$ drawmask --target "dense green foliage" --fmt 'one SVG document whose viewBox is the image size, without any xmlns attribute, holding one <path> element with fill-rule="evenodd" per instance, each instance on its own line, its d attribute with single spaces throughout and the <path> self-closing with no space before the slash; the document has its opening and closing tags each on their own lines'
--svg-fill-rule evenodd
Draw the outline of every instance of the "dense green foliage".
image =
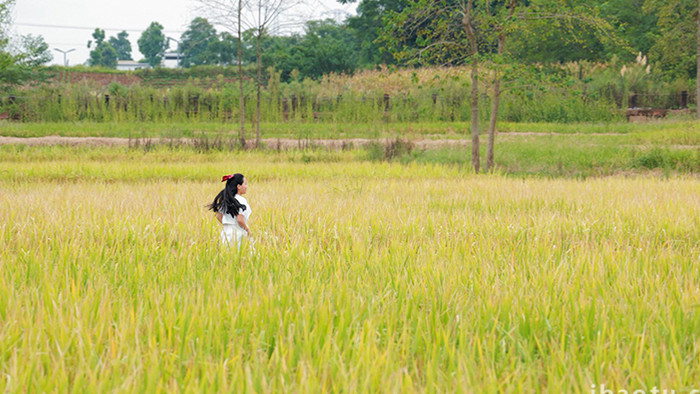
<svg viewBox="0 0 700 394">
<path fill-rule="evenodd" d="M 0 93 L 4 93 L 8 90 L 29 81 L 39 81 L 43 79 L 43 73 L 38 66 L 52 59 L 48 45 L 42 37 L 30 35 L 22 36 L 13 39 L 10 35 L 9 30 L 11 24 L 12 10 L 15 0 L 0 0 Z"/>
<path fill-rule="evenodd" d="M 645 0 L 643 11 L 655 15 L 657 20 L 656 25 L 649 35 L 652 43 L 649 52 L 650 60 L 655 64 L 667 75 L 682 78 L 694 78 L 696 74 L 697 63 L 696 58 L 697 41 L 696 34 L 698 28 L 696 20 L 698 16 L 698 2 L 691 0 Z"/>
<path fill-rule="evenodd" d="M 698 6 L 689 0 L 658 1 L 654 0 L 602 0 L 588 1 L 536 0 L 517 3 L 519 7 L 511 19 L 506 18 L 508 7 L 505 1 L 475 2 L 474 15 L 480 56 L 487 56 L 498 64 L 506 63 L 523 66 L 529 64 L 562 64 L 587 62 L 618 65 L 633 61 L 639 54 L 647 60 L 651 75 L 647 80 L 658 81 L 646 90 L 623 88 L 617 93 L 658 94 L 663 83 L 676 86 L 662 94 L 677 94 L 691 86 L 690 81 L 695 72 L 693 9 Z M 262 69 L 273 67 L 278 71 L 282 82 L 300 81 L 306 78 L 317 79 L 328 73 L 353 73 L 363 69 L 373 69 L 385 64 L 403 66 L 417 63 L 425 65 L 463 65 L 468 59 L 459 3 L 452 0 L 408 2 L 404 0 L 362 0 L 358 2 L 357 14 L 340 23 L 330 20 L 308 22 L 303 32 L 285 36 L 275 36 L 264 33 L 261 37 Z M 218 34 L 205 18 L 197 17 L 180 39 L 181 65 L 188 66 L 202 64 L 235 64 L 236 38 L 227 33 Z M 256 32 L 249 30 L 242 33 L 244 65 L 256 62 Z M 508 34 L 503 57 L 494 58 L 496 33 L 502 31 Z M 617 94 L 616 100 L 619 106 L 626 99 Z M 513 74 L 503 73 L 504 79 L 512 78 Z M 513 84 L 520 83 L 516 74 Z"/>
<path fill-rule="evenodd" d="M 145 56 L 145 61 L 153 67 L 159 66 L 163 58 L 168 45 L 168 41 L 163 32 L 163 26 L 157 22 L 152 22 L 146 30 L 142 34 L 138 40 L 139 51 Z"/>
<path fill-rule="evenodd" d="M 379 33 L 383 25 L 382 18 L 389 12 L 399 12 L 409 3 L 405 0 L 362 0 L 358 5 L 356 11 L 357 15 L 348 17 L 345 22 L 348 29 L 356 35 L 358 42 L 355 47 L 357 52 L 358 68 L 368 68 L 380 64 L 390 65 L 395 63 L 395 59 L 378 40 Z M 345 4 L 354 2 L 354 0 L 338 0 L 339 3 Z"/>
<path fill-rule="evenodd" d="M 688 85 L 695 75 L 696 2 L 689 0 L 660 1 L 656 0 L 543 0 L 517 1 L 517 11 L 510 19 L 506 17 L 509 2 L 500 0 L 487 2 L 475 1 L 473 11 L 480 56 L 492 54 L 496 51 L 495 39 L 497 32 L 505 32 L 508 37 L 503 58 L 489 58 L 495 62 L 521 65 L 581 62 L 608 63 L 617 61 L 630 62 L 640 53 L 648 60 L 654 78 L 668 83 Z M 406 66 L 415 63 L 440 66 L 462 64 L 468 61 L 467 45 L 461 20 L 464 4 L 453 0 L 428 1 L 384 0 L 357 0 L 357 14 L 341 22 L 330 20 L 308 21 L 303 32 L 286 35 L 272 35 L 265 29 L 260 37 L 263 70 L 272 67 L 281 72 L 281 82 L 288 82 L 308 78 L 317 79 L 328 73 L 353 73 L 363 69 L 375 69 L 384 65 Z M 196 17 L 179 40 L 178 50 L 182 66 L 236 64 L 236 37 L 227 32 L 219 33 L 206 18 Z M 96 29 L 95 42 L 90 61 L 93 65 L 113 67 L 116 59 L 129 59 L 131 50 L 125 31 L 106 41 L 103 30 Z M 170 38 L 165 38 L 160 23 L 154 22 L 139 37 L 139 49 L 153 67 L 160 65 Z M 257 32 L 251 29 L 242 33 L 242 61 L 246 64 L 256 63 Z M 13 2 L 5 0 L 3 7 L 8 10 Z M 7 68 L 5 75 L 12 75 L 12 68 Z M 338 0 L 349 4 L 353 0 Z"/>
<path fill-rule="evenodd" d="M 132 50 L 130 41 L 128 39 L 128 33 L 125 31 L 121 31 L 123 32 L 118 33 L 116 37 L 110 37 L 108 42 L 116 50 L 118 60 L 132 60 L 131 52 Z"/>
<path fill-rule="evenodd" d="M 111 68 L 116 68 L 118 60 L 119 54 L 110 41 L 105 41 L 105 31 L 101 29 L 96 28 L 92 35 L 94 42 L 94 48 L 90 53 L 90 58 L 89 62 L 91 66 L 97 66 Z M 88 48 L 92 47 L 93 42 L 91 40 L 88 44 Z"/>
<path fill-rule="evenodd" d="M 180 63 L 183 67 L 188 67 L 196 65 L 210 65 L 219 63 L 219 57 L 216 50 L 218 39 L 216 30 L 205 18 L 197 17 L 190 24 L 188 28 L 183 34 L 180 39 L 180 43 L 178 47 Z"/>
<path fill-rule="evenodd" d="M 694 79 L 696 69 L 695 52 L 697 3 L 692 0 L 539 0 L 517 1 L 517 12 L 509 19 L 505 17 L 509 2 L 499 1 L 475 1 L 473 14 L 481 53 L 495 53 L 495 32 L 506 32 L 509 38 L 505 47 L 505 55 L 512 64 L 546 64 L 584 61 L 607 63 L 614 59 L 630 61 L 640 53 L 648 58 L 652 73 L 667 82 Z M 270 35 L 267 29 L 261 35 L 262 69 L 273 67 L 281 72 L 282 83 L 293 79 L 318 78 L 327 73 L 351 73 L 384 65 L 407 65 L 419 60 L 421 64 L 437 65 L 462 64 L 468 60 L 465 49 L 466 44 L 461 22 L 464 4 L 453 0 L 428 1 L 384 0 L 357 0 L 357 13 L 341 23 L 333 20 L 309 21 L 304 31 L 290 35 Z M 236 63 L 236 37 L 226 32 L 219 33 L 204 17 L 195 17 L 187 30 L 179 39 L 180 64 L 186 67 L 205 64 L 227 65 Z M 124 31 L 106 41 L 103 30 L 97 28 L 90 64 L 112 67 L 116 59 L 125 60 L 131 58 L 131 48 Z M 169 40 L 164 35 L 160 24 L 154 21 L 139 38 L 139 49 L 152 66 L 160 65 Z M 256 33 L 251 29 L 242 33 L 244 63 L 251 64 L 255 61 Z M 3 0 L 3 25 L 9 24 L 9 12 L 13 1 Z M 11 67 L 6 67 L 4 78 L 13 80 Z M 6 50 L 0 50 L 5 58 L 10 56 Z M 342 3 L 351 3 L 355 0 L 338 0 Z M 7 42 L 7 38 L 2 36 L 0 43 Z"/>
</svg>

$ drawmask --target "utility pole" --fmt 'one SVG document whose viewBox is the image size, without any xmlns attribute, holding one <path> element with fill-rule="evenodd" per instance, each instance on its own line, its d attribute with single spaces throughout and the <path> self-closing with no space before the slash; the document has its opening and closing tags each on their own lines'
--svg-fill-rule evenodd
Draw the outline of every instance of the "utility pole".
<svg viewBox="0 0 700 394">
<path fill-rule="evenodd" d="M 63 54 L 64 60 L 64 66 L 68 67 L 68 62 L 66 57 L 67 53 L 69 53 L 76 50 L 75 49 L 75 48 L 70 49 L 65 51 L 57 48 L 55 48 L 53 49 Z"/>
</svg>

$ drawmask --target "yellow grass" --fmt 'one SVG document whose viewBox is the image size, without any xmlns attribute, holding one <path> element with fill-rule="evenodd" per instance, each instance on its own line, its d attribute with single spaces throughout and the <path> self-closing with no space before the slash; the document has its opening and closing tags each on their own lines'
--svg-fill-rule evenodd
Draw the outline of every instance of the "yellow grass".
<svg viewBox="0 0 700 394">
<path fill-rule="evenodd" d="M 87 151 L 68 151 L 73 160 L 65 160 L 61 149 L 27 162 L 5 154 L 0 183 L 0 392 L 74 391 L 231 391 L 235 392 L 326 391 L 591 392 L 591 388 L 688 390 L 700 387 L 700 271 L 700 183 L 695 179 L 611 178 L 582 181 L 522 179 L 470 175 L 450 167 L 361 163 L 344 156 L 336 161 L 304 163 L 293 154 L 270 156 L 251 153 L 205 156 L 183 153 L 175 161 L 158 154 L 97 154 Z M 222 187 L 217 178 L 238 168 L 248 176 L 256 254 L 221 250 L 217 244 L 218 225 L 204 207 Z"/>
</svg>

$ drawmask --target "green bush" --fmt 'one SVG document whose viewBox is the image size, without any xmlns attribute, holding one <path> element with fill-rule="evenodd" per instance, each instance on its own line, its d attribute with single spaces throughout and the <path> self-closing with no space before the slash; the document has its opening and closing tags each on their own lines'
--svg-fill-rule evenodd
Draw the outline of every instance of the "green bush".
<svg viewBox="0 0 700 394">
<path fill-rule="evenodd" d="M 700 171 L 700 151 L 687 149 L 674 149 L 656 147 L 646 150 L 640 150 L 633 152 L 631 159 L 631 165 L 634 168 L 649 169 L 656 169 L 685 172 L 696 172 Z"/>
</svg>

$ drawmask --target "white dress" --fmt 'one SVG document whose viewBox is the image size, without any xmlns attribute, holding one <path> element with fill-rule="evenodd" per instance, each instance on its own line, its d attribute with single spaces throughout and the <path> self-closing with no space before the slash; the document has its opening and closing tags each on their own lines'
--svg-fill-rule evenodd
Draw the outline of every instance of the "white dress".
<svg viewBox="0 0 700 394">
<path fill-rule="evenodd" d="M 240 248 L 241 241 L 245 236 L 247 239 L 247 233 L 238 223 L 234 215 L 228 213 L 224 213 L 223 209 L 219 211 L 223 214 L 222 219 L 223 227 L 221 233 L 220 238 L 223 245 L 230 246 L 235 242 L 236 246 Z M 251 208 L 247 201 L 243 196 L 236 194 L 235 197 L 237 201 L 247 208 L 246 209 L 237 213 L 243 215 L 244 221 L 246 224 L 251 213 Z"/>
</svg>

